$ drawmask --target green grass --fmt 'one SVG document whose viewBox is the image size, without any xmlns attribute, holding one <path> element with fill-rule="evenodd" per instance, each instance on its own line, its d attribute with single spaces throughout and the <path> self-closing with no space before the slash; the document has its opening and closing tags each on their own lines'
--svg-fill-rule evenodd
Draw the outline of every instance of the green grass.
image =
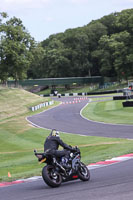
<svg viewBox="0 0 133 200">
<path fill-rule="evenodd" d="M 7 176 L 9 170 L 12 174 L 12 178 L 14 179 L 32 175 L 36 172 L 38 168 L 38 164 L 35 159 L 33 155 L 33 149 L 36 148 L 42 147 L 43 141 L 46 136 L 45 133 L 49 132 L 42 129 L 40 134 L 39 129 L 33 127 L 27 122 L 25 118 L 30 115 L 40 112 L 51 107 L 51 106 L 43 108 L 33 113 L 29 108 L 34 104 L 34 105 L 51 100 L 48 98 L 44 98 L 21 89 L 6 89 L 0 88 L 0 181 L 9 180 Z M 55 102 L 53 106 L 58 104 Z"/>
<path fill-rule="evenodd" d="M 42 103 L 49 100 L 49 98 L 44 98 L 39 96 L 32 93 L 30 93 L 22 89 L 13 89 L 15 88 L 9 89 L 8 88 L 6 89 L 0 88 L 0 121 L 16 116 L 24 114 L 28 112 L 29 112 L 29 107 L 33 106 L 34 105 L 38 105 L 36 104 Z"/>
<path fill-rule="evenodd" d="M 33 153 L 33 150 L 36 149 L 39 151 L 43 152 L 43 145 L 45 138 L 49 135 L 50 131 L 43 129 L 33 127 L 26 121 L 25 117 L 34 114 L 28 109 L 32 104 L 36 104 L 49 100 L 30 93 L 23 90 L 15 89 L 0 89 L 0 108 L 1 112 L 0 119 L 0 181 L 9 181 L 21 178 L 30 177 L 36 175 L 41 175 L 41 170 L 44 164 L 39 165 L 36 158 Z M 120 139 L 97 137 L 83 136 L 71 134 L 67 134 L 61 133 L 61 138 L 67 143 L 73 146 L 77 145 L 80 147 L 82 156 L 82 161 L 87 164 L 107 159 L 124 154 L 133 152 L 133 140 Z M 43 108 L 33 113 L 35 114 L 39 112 L 48 108 Z M 10 179 L 8 176 L 8 172 L 10 172 L 12 177 Z M 106 110 L 108 110 L 111 105 L 106 105 Z M 112 109 L 115 107 L 112 104 Z M 59 103 L 55 103 L 54 106 L 58 104 Z M 100 104 L 99 107 L 100 110 Z"/>
<path fill-rule="evenodd" d="M 83 116 L 91 120 L 103 122 L 109 123 L 122 124 L 132 124 L 133 126 L 133 107 L 123 107 L 122 102 L 123 101 L 114 101 L 110 100 L 112 101 L 94 102 L 92 102 L 88 104 L 84 110 L 82 112 Z M 95 100 L 94 98 L 93 101 Z"/>
</svg>

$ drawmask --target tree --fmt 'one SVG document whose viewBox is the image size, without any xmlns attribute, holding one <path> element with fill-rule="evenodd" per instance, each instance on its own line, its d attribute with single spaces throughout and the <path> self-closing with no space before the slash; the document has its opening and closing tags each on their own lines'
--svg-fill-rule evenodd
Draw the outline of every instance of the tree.
<svg viewBox="0 0 133 200">
<path fill-rule="evenodd" d="M 111 14 L 110 14 L 106 16 L 105 16 L 98 20 L 99 22 L 103 24 L 106 28 L 107 32 L 107 35 L 110 35 L 115 33 L 116 31 L 116 19 L 117 13 L 113 13 Z"/>
<path fill-rule="evenodd" d="M 30 63 L 32 59 L 32 55 L 31 50 L 34 43 L 34 41 L 23 25 L 21 20 L 15 17 L 13 17 L 1 25 L 1 56 L 0 54 L 1 59 L 1 63 L 0 67 L 2 70 L 3 75 L 5 71 L 9 73 L 5 77 L 6 81 L 8 76 L 13 77 L 13 80 L 14 78 L 16 82 L 21 79 L 26 78 L 27 69 L 29 68 Z"/>
<path fill-rule="evenodd" d="M 44 55 L 45 51 L 43 47 L 42 48 L 41 44 L 36 44 L 34 48 L 31 49 L 32 56 L 33 58 L 31 64 L 30 62 L 30 66 L 27 72 L 27 78 L 34 78 L 32 79 L 38 78 L 42 78 L 42 76 L 44 73 L 42 68 L 43 64 Z"/>
<path fill-rule="evenodd" d="M 0 21 L 0 78 L 2 82 L 2 83 L 6 83 L 6 81 L 8 77 L 9 73 L 8 72 L 8 66 L 6 62 L 5 51 L 5 45 L 6 41 L 4 37 L 5 35 L 4 33 L 6 29 L 5 28 L 6 26 L 4 22 L 3 24 L 3 20 L 7 18 L 8 17 L 6 13 L 2 12 L 4 13 L 0 13 L 0 18 L 1 16 Z"/>
<path fill-rule="evenodd" d="M 110 43 L 110 48 L 112 49 L 113 53 L 112 55 L 114 60 L 114 63 L 113 63 L 118 77 L 119 79 L 124 78 L 126 79 L 133 74 L 133 53 L 132 44 L 130 44 L 131 38 L 131 34 L 126 31 L 122 31 L 124 32 L 117 33 L 112 35 L 111 37 L 112 43 Z"/>
<path fill-rule="evenodd" d="M 98 48 L 99 44 L 99 40 L 102 36 L 107 34 L 107 27 L 97 20 L 98 21 L 93 21 L 85 27 L 85 30 L 88 37 L 87 48 L 90 53 L 89 54 L 88 59 L 91 64 L 91 73 L 93 76 L 101 74 L 100 73 L 100 67 L 99 63 L 97 59 L 94 55 L 96 52 Z"/>
<path fill-rule="evenodd" d="M 99 47 L 97 51 L 95 51 L 93 56 L 97 57 L 101 66 L 100 71 L 103 76 L 112 76 L 110 77 L 117 76 L 119 81 L 120 80 L 123 78 L 127 79 L 127 78 L 133 74 L 133 53 L 132 44 L 130 44 L 131 39 L 131 35 L 127 31 L 123 31 L 125 32 L 116 33 L 109 36 L 106 35 L 101 37 L 99 41 Z"/>
<path fill-rule="evenodd" d="M 119 13 L 117 13 L 115 25 L 116 27 L 116 32 L 121 32 L 126 30 L 127 31 L 130 33 L 133 33 L 133 22 L 132 24 L 133 20 L 133 9 L 128 9 L 124 10 Z"/>
<path fill-rule="evenodd" d="M 65 32 L 65 36 L 63 41 L 65 45 L 65 47 L 69 48 L 71 53 L 70 54 L 68 58 L 69 58 L 71 66 L 70 70 L 74 77 L 75 76 L 86 76 L 91 75 L 91 69 L 92 65 L 89 60 L 89 57 L 90 53 L 88 47 L 88 36 L 86 33 L 85 29 L 78 28 L 74 30 L 68 30 Z"/>
<path fill-rule="evenodd" d="M 43 77 L 64 77 L 68 75 L 69 73 L 70 62 L 68 58 L 67 57 L 69 53 L 69 50 L 65 48 L 62 42 L 56 39 L 52 39 L 54 40 L 50 41 L 49 46 L 46 48 L 45 49 L 44 53 L 43 64 L 41 69 L 42 71 Z"/>
<path fill-rule="evenodd" d="M 115 76 L 115 71 L 113 66 L 112 53 L 110 46 L 111 41 L 109 36 L 105 35 L 101 37 L 99 41 L 98 49 L 95 51 L 93 51 L 93 55 L 92 53 L 93 58 L 98 60 L 100 68 L 100 72 L 102 76 L 107 76 L 111 77 Z"/>
</svg>

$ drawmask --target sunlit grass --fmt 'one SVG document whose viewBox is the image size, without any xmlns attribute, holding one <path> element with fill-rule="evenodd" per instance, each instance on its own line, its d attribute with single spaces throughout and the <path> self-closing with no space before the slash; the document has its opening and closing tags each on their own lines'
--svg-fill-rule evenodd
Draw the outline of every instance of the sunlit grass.
<svg viewBox="0 0 133 200">
<path fill-rule="evenodd" d="M 89 103 L 86 107 L 82 112 L 83 116 L 91 120 L 103 122 L 109 123 L 124 124 L 133 124 L 133 107 L 123 107 L 122 102 L 123 101 L 104 101 L 102 102 L 95 102 Z"/>
</svg>

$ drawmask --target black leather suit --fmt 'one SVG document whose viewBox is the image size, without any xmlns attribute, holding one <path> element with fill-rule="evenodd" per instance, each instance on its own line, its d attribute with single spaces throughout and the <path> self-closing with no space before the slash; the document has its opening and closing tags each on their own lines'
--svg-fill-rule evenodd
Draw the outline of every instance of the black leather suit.
<svg viewBox="0 0 133 200">
<path fill-rule="evenodd" d="M 60 138 L 60 137 L 55 136 L 51 136 L 51 135 L 47 137 L 45 142 L 44 145 L 44 152 L 48 150 L 57 157 L 67 156 L 67 155 L 71 152 L 67 150 L 72 150 L 72 147 L 71 147 L 63 142 Z M 63 147 L 65 149 L 61 150 L 58 150 L 59 145 Z"/>
</svg>

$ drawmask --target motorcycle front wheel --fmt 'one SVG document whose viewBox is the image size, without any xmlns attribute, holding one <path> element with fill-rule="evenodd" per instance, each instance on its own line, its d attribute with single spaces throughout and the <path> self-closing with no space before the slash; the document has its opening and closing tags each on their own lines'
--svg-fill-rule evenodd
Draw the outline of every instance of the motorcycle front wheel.
<svg viewBox="0 0 133 200">
<path fill-rule="evenodd" d="M 42 170 L 42 175 L 43 179 L 46 183 L 48 185 L 51 187 L 59 187 L 62 182 L 62 178 L 60 174 L 54 170 L 56 169 L 51 165 L 46 165 Z"/>
<path fill-rule="evenodd" d="M 78 177 L 83 181 L 89 181 L 90 177 L 90 171 L 89 170 L 85 164 L 81 162 L 78 170 Z"/>
</svg>

